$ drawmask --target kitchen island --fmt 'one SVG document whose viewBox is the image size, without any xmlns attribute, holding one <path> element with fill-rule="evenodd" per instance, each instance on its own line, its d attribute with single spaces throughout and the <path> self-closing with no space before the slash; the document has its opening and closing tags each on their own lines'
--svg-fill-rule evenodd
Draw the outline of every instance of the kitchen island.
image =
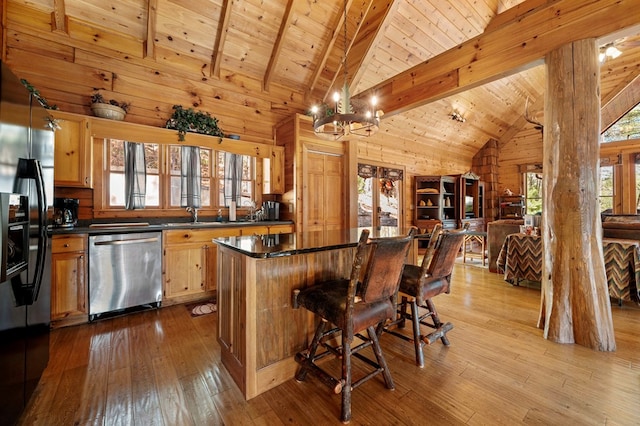
<svg viewBox="0 0 640 426">
<path fill-rule="evenodd" d="M 292 309 L 292 290 L 306 287 L 317 280 L 349 277 L 359 235 L 358 229 L 342 231 L 301 233 L 296 239 L 296 234 L 264 235 L 218 238 L 213 241 L 218 244 L 217 275 L 217 286 L 219 337 L 222 361 L 247 399 L 252 398 L 294 377 L 297 366 L 294 355 L 308 346 L 316 326 L 316 317 L 306 309 Z M 415 247 L 410 256 L 412 260 Z"/>
</svg>

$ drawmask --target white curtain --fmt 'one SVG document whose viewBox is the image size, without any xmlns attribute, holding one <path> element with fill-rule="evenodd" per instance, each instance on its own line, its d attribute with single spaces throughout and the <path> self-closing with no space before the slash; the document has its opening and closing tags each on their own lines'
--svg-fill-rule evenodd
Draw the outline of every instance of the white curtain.
<svg viewBox="0 0 640 426">
<path fill-rule="evenodd" d="M 200 148 L 193 146 L 181 146 L 181 207 L 201 207 L 201 175 Z"/>
<path fill-rule="evenodd" d="M 224 193 L 225 205 L 229 206 L 231 201 L 235 201 L 237 206 L 241 206 L 242 184 L 242 155 L 227 153 L 225 153 L 224 160 Z"/>
<path fill-rule="evenodd" d="M 144 143 L 136 143 L 125 141 L 124 146 L 125 178 L 125 208 L 129 210 L 138 209 L 142 209 L 145 207 L 146 185 L 146 164 L 144 147 Z"/>
</svg>

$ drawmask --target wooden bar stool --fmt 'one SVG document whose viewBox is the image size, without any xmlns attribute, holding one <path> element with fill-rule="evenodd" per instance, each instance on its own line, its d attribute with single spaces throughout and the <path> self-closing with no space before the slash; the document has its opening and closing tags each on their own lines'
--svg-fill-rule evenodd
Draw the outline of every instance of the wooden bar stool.
<svg viewBox="0 0 640 426">
<path fill-rule="evenodd" d="M 396 319 L 385 327 L 385 331 L 395 336 L 414 343 L 416 363 L 419 367 L 424 367 L 423 345 L 434 343 L 439 338 L 447 347 L 449 343 L 446 333 L 454 327 L 450 322 L 444 323 L 440 320 L 432 299 L 439 294 L 450 292 L 450 280 L 456 258 L 461 248 L 468 228 L 468 223 L 464 228 L 456 230 L 443 230 L 439 224 L 434 227 L 428 247 L 422 262 L 421 266 L 407 264 L 404 269 L 399 289 L 401 300 Z M 407 319 L 411 320 L 412 324 L 413 338 L 399 332 L 395 328 L 403 328 Z M 435 330 L 430 333 L 422 336 L 420 328 L 421 324 Z M 406 311 L 409 304 L 411 312 Z M 424 313 L 419 313 L 422 308 Z"/>
<path fill-rule="evenodd" d="M 462 247 L 463 253 L 463 263 L 467 263 L 466 262 L 467 257 L 472 258 L 477 258 L 481 259 L 482 266 L 485 266 L 486 262 L 486 239 L 487 233 L 480 231 L 467 231 L 465 235 L 464 242 Z M 477 243 L 480 245 L 480 253 L 474 252 L 473 249 L 473 245 Z M 470 247 L 470 250 L 467 248 Z"/>
<path fill-rule="evenodd" d="M 294 291 L 294 307 L 304 307 L 322 318 L 309 347 L 296 355 L 296 359 L 301 365 L 295 376 L 297 381 L 304 381 L 309 371 L 315 375 L 336 393 L 342 393 L 341 421 L 347 424 L 351 418 L 351 390 L 378 374 L 382 373 L 387 388 L 394 389 L 394 384 L 378 341 L 384 323 L 395 316 L 395 299 L 403 268 L 416 229 L 412 228 L 407 236 L 384 238 L 368 239 L 369 231 L 365 229 L 361 234 L 352 267 L 350 278 L 317 282 L 304 289 Z M 342 367 L 341 377 L 335 377 L 318 365 L 315 361 L 332 354 L 341 359 Z M 352 379 L 352 356 L 362 361 L 374 370 L 357 380 Z M 372 346 L 376 360 L 370 359 L 358 352 Z M 340 344 L 335 346 L 337 334 L 341 335 Z M 355 347 L 351 346 L 357 336 L 360 342 Z M 360 333 L 367 329 L 367 337 Z"/>
</svg>

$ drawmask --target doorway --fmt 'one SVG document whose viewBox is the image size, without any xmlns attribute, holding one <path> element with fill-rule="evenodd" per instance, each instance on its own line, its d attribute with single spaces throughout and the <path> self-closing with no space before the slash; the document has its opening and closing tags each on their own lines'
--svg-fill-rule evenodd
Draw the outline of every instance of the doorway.
<svg viewBox="0 0 640 426">
<path fill-rule="evenodd" d="M 387 237 L 400 235 L 402 205 L 402 194 L 404 193 L 403 176 L 403 170 L 365 164 L 358 164 L 358 230 L 369 229 L 374 236 Z"/>
</svg>

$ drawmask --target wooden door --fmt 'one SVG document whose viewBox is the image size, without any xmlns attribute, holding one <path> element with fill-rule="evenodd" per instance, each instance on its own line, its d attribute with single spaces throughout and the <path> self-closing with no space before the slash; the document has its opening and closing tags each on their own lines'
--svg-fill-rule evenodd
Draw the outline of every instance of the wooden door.
<svg viewBox="0 0 640 426">
<path fill-rule="evenodd" d="M 303 228 L 305 232 L 314 231 L 323 231 L 325 240 L 328 235 L 327 231 L 343 229 L 347 221 L 347 214 L 345 210 L 344 193 L 344 156 L 314 151 L 305 150 L 303 162 L 303 201 Z"/>
</svg>

